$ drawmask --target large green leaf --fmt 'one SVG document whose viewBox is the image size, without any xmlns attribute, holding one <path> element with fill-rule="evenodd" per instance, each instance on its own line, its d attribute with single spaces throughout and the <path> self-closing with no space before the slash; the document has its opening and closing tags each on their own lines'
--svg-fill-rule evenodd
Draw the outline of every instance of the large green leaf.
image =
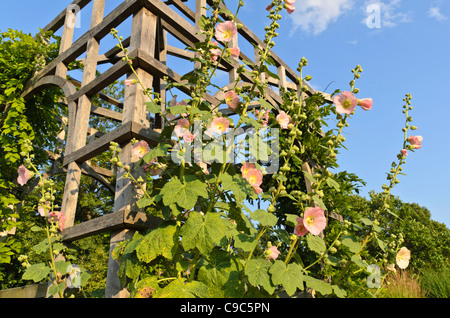
<svg viewBox="0 0 450 318">
<path fill-rule="evenodd" d="M 245 291 L 245 287 L 241 279 L 240 274 L 242 267 L 238 261 L 225 251 L 214 249 L 211 253 L 206 264 L 200 268 L 198 275 L 199 280 L 209 286 L 209 295 L 212 297 L 242 297 Z"/>
<path fill-rule="evenodd" d="M 39 264 L 34 264 L 27 268 L 24 273 L 22 278 L 25 280 L 32 280 L 36 283 L 41 281 L 47 277 L 50 272 L 50 268 L 43 263 L 37 263 Z"/>
<path fill-rule="evenodd" d="M 252 213 L 252 218 L 257 221 L 259 221 L 262 226 L 274 226 L 277 224 L 278 218 L 273 214 L 261 209 L 258 209 Z"/>
<path fill-rule="evenodd" d="M 185 279 L 181 278 L 177 278 L 155 295 L 156 298 L 188 298 L 205 297 L 207 296 L 208 288 L 206 285 L 201 282 L 196 281 L 190 282 L 185 282 Z"/>
<path fill-rule="evenodd" d="M 273 284 L 278 285 L 282 285 L 285 289 L 288 295 L 292 296 L 298 288 L 303 290 L 303 278 L 302 267 L 298 264 L 293 263 L 286 266 L 286 264 L 282 261 L 277 260 L 271 267 L 269 271 L 272 276 L 272 280 Z"/>
<path fill-rule="evenodd" d="M 215 245 L 220 243 L 221 239 L 227 234 L 227 227 L 223 220 L 218 213 L 208 213 L 204 216 L 197 212 L 191 212 L 187 221 L 181 229 L 180 234 L 182 237 L 182 243 L 186 251 L 196 247 L 203 254 L 208 254 L 213 249 Z"/>
<path fill-rule="evenodd" d="M 303 278 L 306 283 L 307 287 L 311 288 L 323 295 L 327 295 L 332 293 L 333 289 L 331 285 L 322 280 L 320 280 L 310 276 L 304 276 Z"/>
<path fill-rule="evenodd" d="M 313 251 L 319 254 L 325 252 L 326 248 L 326 246 L 324 240 L 318 236 L 315 236 L 310 233 L 308 233 L 307 236 L 307 243 L 309 248 Z"/>
<path fill-rule="evenodd" d="M 259 285 L 263 286 L 264 289 L 271 294 L 274 292 L 275 288 L 271 281 L 269 274 L 269 270 L 272 264 L 272 263 L 264 259 L 250 259 L 246 264 L 245 274 L 247 275 L 250 283 L 251 284 L 256 287 Z"/>
<path fill-rule="evenodd" d="M 192 209 L 197 202 L 198 197 L 208 198 L 207 186 L 204 182 L 195 178 L 195 176 L 186 176 L 183 183 L 175 176 L 167 183 L 164 186 L 159 193 L 163 196 L 163 201 L 164 205 L 169 206 L 175 203 L 181 207 L 187 209 Z"/>
<path fill-rule="evenodd" d="M 361 245 L 354 236 L 348 236 L 350 237 L 346 237 L 342 240 L 342 244 L 348 247 L 351 253 L 359 253 L 361 249 Z"/>
<path fill-rule="evenodd" d="M 156 229 L 145 235 L 136 248 L 137 256 L 140 260 L 148 263 L 155 259 L 156 257 L 160 255 L 168 259 L 172 259 L 177 247 L 177 241 L 178 237 L 176 233 L 177 231 L 177 226 L 171 223 L 163 223 Z"/>
</svg>

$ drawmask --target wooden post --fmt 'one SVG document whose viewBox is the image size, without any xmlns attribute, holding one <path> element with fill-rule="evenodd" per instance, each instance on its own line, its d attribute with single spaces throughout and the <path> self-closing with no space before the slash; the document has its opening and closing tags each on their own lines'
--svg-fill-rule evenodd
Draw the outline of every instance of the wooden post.
<svg viewBox="0 0 450 318">
<path fill-rule="evenodd" d="M 141 49 L 153 57 L 155 53 L 156 41 L 157 17 L 146 8 L 142 8 L 133 18 L 130 42 L 130 51 Z M 137 84 L 126 87 L 123 111 L 123 124 L 133 121 L 141 124 L 146 127 L 150 127 L 147 119 L 145 103 L 150 99 L 145 96 L 141 86 Z M 136 184 L 128 178 L 124 178 L 125 170 L 119 167 L 117 173 L 116 190 L 114 206 L 114 212 L 124 209 L 129 209 L 132 211 L 139 211 L 136 203 L 142 192 Z M 110 257 L 108 264 L 108 271 L 105 294 L 105 298 L 120 298 L 129 297 L 127 290 L 121 286 L 117 273 L 120 263 Z M 120 158 L 124 165 L 129 165 L 135 178 L 141 176 L 145 179 L 145 172 L 141 169 L 134 169 L 133 164 L 139 159 L 132 152 L 132 145 L 130 140 L 121 146 L 122 150 L 120 154 Z M 110 254 L 117 244 L 133 235 L 133 231 L 124 229 L 111 233 Z M 151 88 L 153 83 L 153 76 L 139 68 L 135 71 L 146 88 Z M 128 79 L 136 79 L 135 73 L 129 75 Z"/>
<path fill-rule="evenodd" d="M 62 210 L 66 217 L 65 226 L 70 228 L 74 223 L 81 176 L 81 165 L 76 162 L 71 162 L 68 166 L 62 206 Z M 83 95 L 78 99 L 78 106 L 74 117 L 76 121 L 72 125 L 74 133 L 69 135 L 70 139 L 67 140 L 70 152 L 77 150 L 85 146 L 86 142 L 89 121 L 89 117 L 91 110 L 91 104 L 90 100 L 87 96 Z M 99 41 L 92 36 L 88 41 L 82 81 L 82 86 L 86 85 L 95 78 L 99 48 Z M 105 0 L 94 0 L 90 29 L 94 28 L 97 24 L 101 22 L 104 14 Z"/>
</svg>

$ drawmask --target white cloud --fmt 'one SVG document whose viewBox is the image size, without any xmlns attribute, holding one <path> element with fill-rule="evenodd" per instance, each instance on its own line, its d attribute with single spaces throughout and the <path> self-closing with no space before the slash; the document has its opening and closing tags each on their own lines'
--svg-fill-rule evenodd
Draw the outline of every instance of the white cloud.
<svg viewBox="0 0 450 318">
<path fill-rule="evenodd" d="M 296 8 L 295 12 L 290 15 L 294 25 L 294 29 L 300 27 L 303 31 L 316 35 L 326 30 L 329 24 L 337 21 L 340 16 L 352 8 L 353 8 L 354 0 L 302 0 L 295 3 Z"/>
<path fill-rule="evenodd" d="M 402 23 L 412 22 L 412 14 L 409 12 L 406 13 L 402 12 L 398 12 L 399 8 L 400 8 L 401 0 L 388 0 L 384 1 L 374 0 L 366 0 L 365 5 L 363 8 L 363 11 L 366 12 L 366 19 L 369 12 L 366 11 L 367 6 L 372 5 L 378 5 L 380 9 L 381 17 L 381 27 L 394 27 Z M 367 23 L 365 18 L 362 23 Z"/>
<path fill-rule="evenodd" d="M 437 20 L 438 21 L 442 21 L 447 19 L 447 17 L 442 14 L 439 7 L 431 7 L 427 13 L 428 16 Z"/>
</svg>

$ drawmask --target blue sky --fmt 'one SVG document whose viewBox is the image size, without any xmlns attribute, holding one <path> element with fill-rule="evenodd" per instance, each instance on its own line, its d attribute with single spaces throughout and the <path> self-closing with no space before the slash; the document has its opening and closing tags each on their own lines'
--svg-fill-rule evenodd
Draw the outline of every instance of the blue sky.
<svg viewBox="0 0 450 318">
<path fill-rule="evenodd" d="M 284 14 L 274 51 L 294 70 L 303 55 L 310 61 L 305 73 L 312 75 L 311 86 L 322 91 L 328 86 L 327 92 L 332 93 L 336 89 L 348 89 L 348 83 L 352 78 L 351 69 L 360 64 L 364 70 L 356 85 L 360 89 L 359 98 L 372 97 L 375 105 L 371 111 L 365 112 L 359 109 L 350 121 L 350 127 L 345 130 L 347 150 L 339 155 L 340 169 L 355 173 L 368 183 L 361 194 L 365 195 L 371 190 L 380 191 L 391 164 L 402 145 L 404 118 L 402 111 L 403 100 L 405 93 L 412 93 L 414 110 L 410 113 L 419 129 L 413 133 L 424 137 L 423 148 L 409 155 L 403 171 L 408 176 L 400 176 L 400 182 L 392 192 L 406 202 L 414 202 L 426 207 L 432 212 L 432 219 L 450 225 L 450 171 L 447 166 L 450 155 L 449 147 L 443 142 L 450 115 L 450 102 L 447 96 L 450 89 L 450 2 L 441 0 L 297 0 L 295 12 L 291 15 Z M 35 34 L 38 27 L 44 27 L 72 0 L 22 0 L 8 3 L 0 12 L 0 31 L 9 28 L 18 29 Z M 265 9 L 270 0 L 245 0 L 246 5 L 240 13 L 240 19 L 262 38 L 268 21 Z M 380 10 L 380 28 L 370 28 L 367 22 L 369 14 L 375 12 L 366 10 L 374 7 Z M 76 31 L 81 35 L 84 27 L 88 27 L 90 16 L 81 11 L 81 28 Z M 107 0 L 107 13 L 121 0 Z M 231 7 L 236 6 L 237 0 L 227 0 Z M 193 0 L 189 0 L 188 5 L 193 8 Z"/>
</svg>

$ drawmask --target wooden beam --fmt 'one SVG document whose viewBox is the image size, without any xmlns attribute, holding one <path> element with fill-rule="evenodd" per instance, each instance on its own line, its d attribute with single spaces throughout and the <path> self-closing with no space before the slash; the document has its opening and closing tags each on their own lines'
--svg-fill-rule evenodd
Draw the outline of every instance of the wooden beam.
<svg viewBox="0 0 450 318">
<path fill-rule="evenodd" d="M 112 141 L 122 144 L 127 142 L 134 138 L 146 140 L 150 146 L 154 146 L 158 143 L 160 134 L 157 132 L 135 122 L 128 122 L 123 124 L 119 127 L 91 142 L 84 147 L 64 157 L 63 166 L 67 166 L 69 163 L 74 162 L 82 163 L 102 153 L 108 149 Z"/>
<path fill-rule="evenodd" d="M 102 233 L 114 231 L 121 229 L 126 229 L 145 230 L 151 228 L 157 228 L 162 221 L 162 219 L 139 212 L 133 212 L 129 210 L 121 210 L 116 212 L 104 215 L 82 223 L 73 226 L 62 231 L 61 234 L 65 242 L 69 242 Z"/>
</svg>

